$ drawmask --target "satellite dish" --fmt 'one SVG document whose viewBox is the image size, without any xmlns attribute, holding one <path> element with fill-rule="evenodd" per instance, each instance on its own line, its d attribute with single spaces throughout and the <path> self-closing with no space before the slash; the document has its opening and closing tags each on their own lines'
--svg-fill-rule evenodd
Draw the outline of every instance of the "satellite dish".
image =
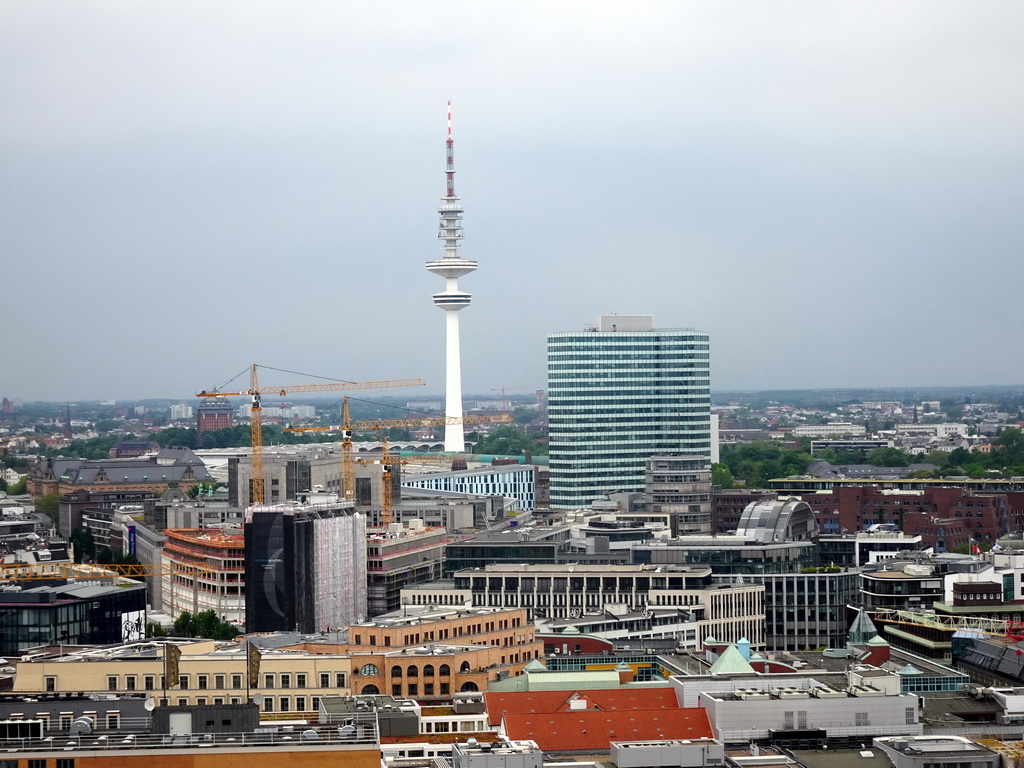
<svg viewBox="0 0 1024 768">
<path fill-rule="evenodd" d="M 69 731 L 69 735 L 76 736 L 88 735 L 92 729 L 92 719 L 88 717 L 80 717 L 73 722 Z"/>
<path fill-rule="evenodd" d="M 302 732 L 301 736 L 302 740 L 307 741 L 319 741 L 319 735 L 316 730 L 312 729 L 307 729 Z"/>
<path fill-rule="evenodd" d="M 254 693 L 251 698 L 253 703 L 258 705 L 263 703 L 265 699 L 264 695 L 260 693 Z"/>
<path fill-rule="evenodd" d="M 338 729 L 339 737 L 343 739 L 348 738 L 353 738 L 356 733 L 356 728 L 351 725 L 346 725 Z"/>
<path fill-rule="evenodd" d="M 150 697 L 145 700 L 144 705 L 145 710 L 149 711 L 153 711 L 156 706 L 155 698 Z"/>
</svg>

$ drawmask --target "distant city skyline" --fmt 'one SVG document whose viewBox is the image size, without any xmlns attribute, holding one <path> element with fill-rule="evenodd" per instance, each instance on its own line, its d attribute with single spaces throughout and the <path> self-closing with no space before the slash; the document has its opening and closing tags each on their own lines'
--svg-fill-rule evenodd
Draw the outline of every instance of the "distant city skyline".
<svg viewBox="0 0 1024 768">
<path fill-rule="evenodd" d="M 265 1 L 136 5 L 57 1 L 0 6 L 5 119 L 0 126 L 2 297 L 9 337 L 0 374 L 0 395 L 32 402 L 164 397 L 185 400 L 255 362 L 352 381 L 420 377 L 434 396 L 444 391 L 445 351 L 437 310 L 424 298 L 439 287 L 422 263 L 437 258 L 435 203 L 443 178 L 438 116 L 450 98 L 458 109 L 460 196 L 472 201 L 472 256 L 488 266 L 470 279 L 473 304 L 460 314 L 463 391 L 545 386 L 545 337 L 608 313 L 652 312 L 663 327 L 699 327 L 715 338 L 712 391 L 1024 383 L 1024 305 L 1019 301 L 1024 233 L 1024 46 L 1024 5 L 1008 2 L 718 3 L 525 2 L 497 8 L 456 0 L 444 14 L 417 2 L 356 6 L 312 0 L 294 7 Z"/>
</svg>

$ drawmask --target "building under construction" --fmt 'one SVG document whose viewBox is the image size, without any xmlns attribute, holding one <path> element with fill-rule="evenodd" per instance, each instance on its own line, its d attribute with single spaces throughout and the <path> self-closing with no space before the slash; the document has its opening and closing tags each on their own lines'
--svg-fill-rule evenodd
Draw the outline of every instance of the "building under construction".
<svg viewBox="0 0 1024 768">
<path fill-rule="evenodd" d="M 246 629 L 250 632 L 294 631 L 313 633 L 357 622 L 366 616 L 366 518 L 349 502 L 333 501 L 324 503 L 259 505 L 247 508 L 245 521 Z"/>
</svg>

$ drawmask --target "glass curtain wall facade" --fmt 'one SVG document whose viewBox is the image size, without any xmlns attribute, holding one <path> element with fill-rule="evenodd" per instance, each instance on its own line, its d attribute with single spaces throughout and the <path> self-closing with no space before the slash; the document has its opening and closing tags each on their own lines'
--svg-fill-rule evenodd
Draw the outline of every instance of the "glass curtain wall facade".
<svg viewBox="0 0 1024 768">
<path fill-rule="evenodd" d="M 709 337 L 705 332 L 689 329 L 654 329 L 651 316 L 615 316 L 602 316 L 596 329 L 550 334 L 547 338 L 550 487 L 550 507 L 567 509 L 586 508 L 595 499 L 614 492 L 643 492 L 646 459 L 659 454 L 711 455 L 710 414 Z"/>
</svg>

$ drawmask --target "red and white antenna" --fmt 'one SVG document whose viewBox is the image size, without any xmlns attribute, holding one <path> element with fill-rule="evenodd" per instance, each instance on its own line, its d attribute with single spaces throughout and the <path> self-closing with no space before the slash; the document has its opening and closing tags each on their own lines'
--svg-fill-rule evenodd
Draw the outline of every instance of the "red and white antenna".
<svg viewBox="0 0 1024 768">
<path fill-rule="evenodd" d="M 447 180 L 446 189 L 446 193 L 447 197 L 451 198 L 455 197 L 454 180 L 454 175 L 455 171 L 454 167 L 452 125 L 451 101 L 447 101 L 448 113 L 446 151 L 447 159 L 446 176 Z"/>
</svg>

